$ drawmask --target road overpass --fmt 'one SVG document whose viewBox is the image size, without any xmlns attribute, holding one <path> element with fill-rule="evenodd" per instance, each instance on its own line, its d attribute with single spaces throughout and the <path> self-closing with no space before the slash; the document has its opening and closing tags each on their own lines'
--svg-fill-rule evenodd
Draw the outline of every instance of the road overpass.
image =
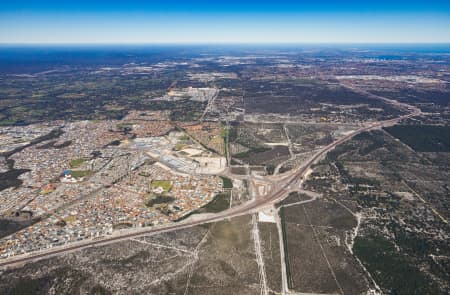
<svg viewBox="0 0 450 295">
<path fill-rule="evenodd" d="M 7 268 L 18 267 L 27 263 L 93 247 L 105 245 L 134 238 L 179 230 L 202 224 L 217 222 L 222 220 L 249 214 L 257 212 L 262 209 L 272 205 L 284 199 L 296 184 L 296 182 L 302 179 L 313 164 L 321 160 L 326 154 L 337 146 L 349 140 L 358 134 L 383 127 L 393 125 L 401 120 L 420 115 L 421 111 L 417 108 L 403 103 L 399 103 L 399 107 L 406 109 L 409 113 L 393 119 L 372 123 L 353 132 L 337 140 L 318 151 L 303 164 L 283 175 L 271 176 L 267 177 L 268 182 L 271 183 L 271 191 L 267 194 L 246 202 L 237 206 L 215 214 L 209 214 L 204 217 L 199 217 L 192 221 L 188 220 L 164 226 L 124 230 L 115 232 L 111 235 L 69 244 L 52 248 L 37 252 L 33 252 L 4 259 L 0 263 L 0 268 Z"/>
</svg>

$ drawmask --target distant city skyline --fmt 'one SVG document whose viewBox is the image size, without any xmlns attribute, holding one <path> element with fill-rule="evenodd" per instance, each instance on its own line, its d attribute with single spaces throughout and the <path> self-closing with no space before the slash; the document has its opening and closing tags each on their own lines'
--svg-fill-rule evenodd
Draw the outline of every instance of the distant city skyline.
<svg viewBox="0 0 450 295">
<path fill-rule="evenodd" d="M 20 1 L 3 2 L 0 8 L 0 43 L 7 44 L 15 43 L 40 44 L 75 44 L 79 43 L 102 44 L 127 44 L 180 43 L 184 44 L 201 43 L 381 43 L 450 43 L 450 3 L 446 1 L 375 1 L 367 3 L 363 1 L 300 1 L 238 1 L 234 0 L 210 3 L 204 0 L 190 1 L 146 1 L 132 0 L 120 3 L 115 1 L 74 1 L 69 3 L 48 0 L 36 1 Z"/>
</svg>

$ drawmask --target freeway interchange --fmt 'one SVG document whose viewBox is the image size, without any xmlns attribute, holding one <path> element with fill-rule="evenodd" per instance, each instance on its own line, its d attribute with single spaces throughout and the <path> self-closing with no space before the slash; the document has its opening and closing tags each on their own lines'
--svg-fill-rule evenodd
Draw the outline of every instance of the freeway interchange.
<svg viewBox="0 0 450 295">
<path fill-rule="evenodd" d="M 32 252 L 7 258 L 0 262 L 0 268 L 6 268 L 19 267 L 27 263 L 56 256 L 67 253 L 77 251 L 91 247 L 99 246 L 114 243 L 132 238 L 163 233 L 187 228 L 202 224 L 215 222 L 227 219 L 257 212 L 265 208 L 272 206 L 283 199 L 292 191 L 299 190 L 303 179 L 312 165 L 316 163 L 337 146 L 349 140 L 358 134 L 375 129 L 393 125 L 402 120 L 415 116 L 420 115 L 421 111 L 417 108 L 394 100 L 388 100 L 384 98 L 374 97 L 388 102 L 409 113 L 392 119 L 383 121 L 375 122 L 354 131 L 324 147 L 298 167 L 284 174 L 264 177 L 260 176 L 248 176 L 252 178 L 250 182 L 257 181 L 265 183 L 270 189 L 264 194 L 259 194 L 256 189 L 256 196 L 251 200 L 221 212 L 213 214 L 208 214 L 204 216 L 198 216 L 194 219 L 189 219 L 165 226 L 122 230 L 115 232 L 111 235 L 55 247 L 37 252 Z M 239 177 L 230 173 L 226 173 L 227 177 Z"/>
</svg>

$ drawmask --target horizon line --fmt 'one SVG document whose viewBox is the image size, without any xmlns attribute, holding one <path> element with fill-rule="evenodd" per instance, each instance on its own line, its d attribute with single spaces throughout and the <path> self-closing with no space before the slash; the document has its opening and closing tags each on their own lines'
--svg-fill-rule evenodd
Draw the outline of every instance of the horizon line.
<svg viewBox="0 0 450 295">
<path fill-rule="evenodd" d="M 128 45 L 450 45 L 450 41 L 442 41 L 432 42 L 428 41 L 414 42 L 356 42 L 352 41 L 344 42 L 329 42 L 325 41 L 321 42 L 310 42 L 306 41 L 296 42 L 230 42 L 223 42 L 217 41 L 215 42 L 97 42 L 99 43 L 93 42 L 0 42 L 0 46 L 7 46 L 11 45 L 15 46 L 19 45 L 23 46 L 36 45 L 52 46 L 71 45 L 111 45 L 115 46 Z"/>
</svg>

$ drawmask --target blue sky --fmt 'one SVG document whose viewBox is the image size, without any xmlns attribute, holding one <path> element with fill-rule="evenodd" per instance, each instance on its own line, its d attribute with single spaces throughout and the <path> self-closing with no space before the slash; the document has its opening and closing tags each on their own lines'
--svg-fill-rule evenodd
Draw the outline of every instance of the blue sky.
<svg viewBox="0 0 450 295">
<path fill-rule="evenodd" d="M 251 1 L 241 0 L 215 1 L 211 0 L 183 1 L 170 0 L 160 1 L 139 1 L 135 0 L 119 1 L 56 1 L 42 0 L 38 1 L 2 0 L 0 7 L 0 43 L 349 43 L 450 43 L 450 1 L 388 1 L 384 0 L 376 1 L 288 1 L 284 0 L 272 1 Z"/>
</svg>

